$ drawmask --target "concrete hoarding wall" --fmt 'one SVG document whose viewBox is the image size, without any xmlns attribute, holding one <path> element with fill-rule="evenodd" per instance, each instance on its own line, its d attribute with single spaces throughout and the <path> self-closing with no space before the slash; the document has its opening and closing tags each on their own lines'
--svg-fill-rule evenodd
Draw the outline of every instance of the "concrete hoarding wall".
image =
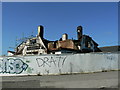
<svg viewBox="0 0 120 90">
<path fill-rule="evenodd" d="M 0 75 L 34 75 L 43 75 L 54 74 L 77 73 L 86 73 L 102 71 L 107 70 L 118 70 L 118 53 L 89 53 L 85 54 L 69 54 L 53 55 L 49 55 L 31 56 L 26 56 L 8 57 L 0 57 Z"/>
</svg>

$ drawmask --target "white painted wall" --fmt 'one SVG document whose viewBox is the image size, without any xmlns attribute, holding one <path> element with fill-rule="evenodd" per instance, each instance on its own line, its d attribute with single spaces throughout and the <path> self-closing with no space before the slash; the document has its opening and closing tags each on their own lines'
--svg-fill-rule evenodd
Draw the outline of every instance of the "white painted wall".
<svg viewBox="0 0 120 90">
<path fill-rule="evenodd" d="M 9 75 L 36 75 L 40 74 L 41 75 L 56 74 L 73 73 L 86 73 L 102 71 L 107 70 L 118 70 L 118 53 L 88 53 L 84 54 L 73 54 L 55 55 L 47 55 L 31 56 L 27 56 L 9 57 L 0 57 L 0 75 L 4 75 L 2 76 Z"/>
</svg>

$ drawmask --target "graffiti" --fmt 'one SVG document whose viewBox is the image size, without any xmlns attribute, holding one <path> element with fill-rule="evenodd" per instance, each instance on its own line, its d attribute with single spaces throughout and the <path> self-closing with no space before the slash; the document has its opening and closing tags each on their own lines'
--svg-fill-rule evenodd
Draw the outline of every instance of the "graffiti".
<svg viewBox="0 0 120 90">
<path fill-rule="evenodd" d="M 49 66 L 48 60 L 49 60 L 46 56 L 44 59 L 40 58 L 38 58 L 36 59 L 39 67 L 43 66 L 43 68 L 46 64 L 47 65 L 50 67 L 52 66 L 50 64 Z M 42 64 L 40 66 L 39 61 L 40 59 L 42 62 Z"/>
<path fill-rule="evenodd" d="M 47 66 L 51 67 L 52 64 L 54 64 L 54 65 L 59 67 L 64 65 L 64 64 L 66 57 L 64 56 L 52 57 L 53 56 L 49 57 L 45 57 L 41 58 L 36 58 L 37 63 L 39 67 L 43 66 L 44 68 L 47 64 Z"/>
<path fill-rule="evenodd" d="M 107 56 L 105 57 L 109 60 L 114 60 L 116 58 L 113 56 Z"/>
<path fill-rule="evenodd" d="M 29 66 L 20 59 L 14 58 L 16 59 L 12 58 L 2 58 L 4 59 L 0 59 L 0 73 L 6 73 L 15 74 L 19 74 L 26 70 L 28 67 Z"/>
<path fill-rule="evenodd" d="M 34 69 L 30 67 L 28 67 L 27 70 L 28 73 L 32 73 L 32 72 Z"/>
</svg>

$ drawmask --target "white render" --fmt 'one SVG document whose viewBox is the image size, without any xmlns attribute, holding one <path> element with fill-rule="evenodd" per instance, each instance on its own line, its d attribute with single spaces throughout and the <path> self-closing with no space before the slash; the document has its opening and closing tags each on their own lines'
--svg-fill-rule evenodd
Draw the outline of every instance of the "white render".
<svg viewBox="0 0 120 90">
<path fill-rule="evenodd" d="M 49 54 L 25 56 L 14 56 L 0 57 L 0 75 L 3 76 L 10 75 L 8 76 L 17 75 L 50 75 L 63 74 L 80 73 L 86 73 L 97 72 L 113 70 L 119 70 L 118 67 L 118 57 L 119 53 L 85 53 L 87 54 L 81 53 L 83 54 Z"/>
</svg>

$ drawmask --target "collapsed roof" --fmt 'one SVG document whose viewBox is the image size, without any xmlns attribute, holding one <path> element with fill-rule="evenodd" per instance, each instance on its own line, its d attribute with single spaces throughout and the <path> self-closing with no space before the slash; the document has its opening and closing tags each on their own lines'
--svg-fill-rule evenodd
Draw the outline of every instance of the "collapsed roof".
<svg viewBox="0 0 120 90">
<path fill-rule="evenodd" d="M 44 27 L 40 25 L 39 27 L 38 25 L 38 35 L 35 37 L 27 39 L 25 42 L 23 42 L 17 46 L 15 52 L 14 51 L 13 55 L 29 55 L 30 53 L 30 55 L 34 54 L 32 55 L 37 54 L 56 54 L 56 52 L 63 52 L 61 51 L 67 52 L 67 51 L 71 53 L 75 52 L 76 53 L 95 52 L 99 51 L 98 46 L 98 45 L 91 37 L 87 35 L 83 35 L 83 33 L 82 26 L 78 26 L 77 29 L 77 40 L 69 39 L 68 40 L 68 35 L 66 33 L 61 36 L 63 37 L 58 40 L 54 41 L 50 41 L 46 39 L 43 37 L 44 31 Z"/>
</svg>

